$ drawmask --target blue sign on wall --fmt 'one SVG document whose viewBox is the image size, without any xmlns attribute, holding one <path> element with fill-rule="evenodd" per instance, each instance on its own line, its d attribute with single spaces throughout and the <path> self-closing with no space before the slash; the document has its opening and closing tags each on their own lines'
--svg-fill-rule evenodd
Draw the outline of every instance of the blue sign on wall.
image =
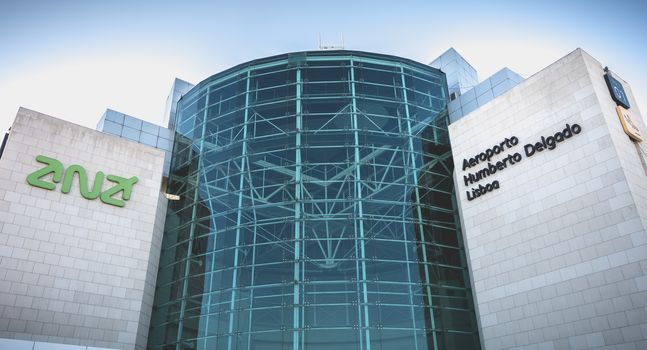
<svg viewBox="0 0 647 350">
<path fill-rule="evenodd" d="M 605 68 L 605 79 L 613 100 L 619 105 L 629 110 L 630 105 L 626 94 L 623 86 L 621 82 L 614 78 L 608 70 L 608 68 Z"/>
</svg>

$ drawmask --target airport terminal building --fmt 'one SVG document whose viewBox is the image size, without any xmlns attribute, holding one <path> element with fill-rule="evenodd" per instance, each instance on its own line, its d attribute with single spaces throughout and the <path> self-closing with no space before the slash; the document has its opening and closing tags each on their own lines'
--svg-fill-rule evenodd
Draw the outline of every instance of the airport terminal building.
<svg viewBox="0 0 647 350">
<path fill-rule="evenodd" d="M 214 75 L 196 85 L 176 79 L 167 102 L 163 127 L 108 109 L 94 131 L 21 107 L 0 155 L 0 349 L 48 350 L 166 349 L 640 349 L 647 348 L 647 158 L 640 132 L 646 128 L 628 84 L 579 48 L 527 79 L 506 68 L 480 82 L 474 69 L 452 48 L 428 65 L 389 55 L 343 50 L 299 52 L 252 60 Z"/>
</svg>

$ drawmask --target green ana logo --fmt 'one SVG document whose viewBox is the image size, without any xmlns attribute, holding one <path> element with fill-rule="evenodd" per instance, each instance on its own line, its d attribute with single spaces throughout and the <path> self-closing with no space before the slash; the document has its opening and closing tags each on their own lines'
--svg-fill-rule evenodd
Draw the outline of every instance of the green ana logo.
<svg viewBox="0 0 647 350">
<path fill-rule="evenodd" d="M 27 176 L 27 182 L 33 186 L 49 190 L 53 190 L 57 187 L 55 183 L 63 182 L 61 192 L 66 193 L 70 192 L 74 178 L 74 174 L 78 174 L 80 192 L 83 198 L 90 200 L 98 198 L 104 203 L 120 207 L 125 206 L 125 201 L 129 200 L 132 192 L 132 186 L 138 181 L 138 177 L 125 178 L 113 175 L 106 175 L 99 170 L 95 176 L 92 188 L 88 190 L 88 177 L 84 168 L 79 165 L 71 165 L 64 172 L 64 165 L 59 161 L 39 154 L 35 159 L 40 163 L 46 164 L 46 166 L 32 173 Z M 116 185 L 102 192 L 101 191 L 104 179 L 116 183 Z M 53 172 L 52 183 L 41 180 L 41 178 Z M 122 200 L 112 197 L 122 191 Z"/>
</svg>

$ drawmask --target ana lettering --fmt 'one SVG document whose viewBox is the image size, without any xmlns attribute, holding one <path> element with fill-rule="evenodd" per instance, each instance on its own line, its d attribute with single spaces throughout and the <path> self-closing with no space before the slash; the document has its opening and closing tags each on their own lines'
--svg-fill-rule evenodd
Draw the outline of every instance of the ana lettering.
<svg viewBox="0 0 647 350">
<path fill-rule="evenodd" d="M 70 192 L 76 174 L 79 181 L 79 188 L 81 196 L 86 199 L 91 200 L 98 198 L 104 203 L 120 207 L 124 206 L 126 201 L 130 199 L 132 192 L 132 187 L 139 180 L 136 176 L 125 178 L 114 175 L 106 175 L 100 171 L 96 173 L 91 189 L 88 186 L 88 177 L 85 169 L 79 165 L 71 165 L 65 170 L 63 164 L 58 160 L 41 155 L 37 155 L 36 161 L 46 165 L 46 166 L 27 175 L 27 182 L 32 186 L 50 190 L 56 189 L 56 183 L 63 182 L 61 192 L 66 194 Z M 104 178 L 111 182 L 116 184 L 102 192 Z M 44 181 L 42 178 L 53 173 L 51 182 Z M 113 197 L 120 192 L 122 193 L 121 199 Z"/>
</svg>

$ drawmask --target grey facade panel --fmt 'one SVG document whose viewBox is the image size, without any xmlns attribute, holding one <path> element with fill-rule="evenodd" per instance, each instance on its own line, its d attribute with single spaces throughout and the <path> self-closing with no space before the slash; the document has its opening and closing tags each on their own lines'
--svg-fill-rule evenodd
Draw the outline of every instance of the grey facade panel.
<svg viewBox="0 0 647 350">
<path fill-rule="evenodd" d="M 615 348 L 640 349 L 647 343 L 647 290 L 644 282 L 647 278 L 647 185 L 644 152 L 624 133 L 604 79 L 603 66 L 589 55 L 579 49 L 512 88 L 515 78 L 506 71 L 499 75 L 497 87 L 511 90 L 451 124 L 450 131 L 455 164 L 460 164 L 504 142 L 503 151 L 499 150 L 488 160 L 455 172 L 456 186 L 485 349 L 518 348 L 568 348 L 572 349 Z M 464 178 L 518 153 L 518 161 L 474 181 Z M 640 129 L 645 130 L 645 125 L 637 109 L 631 109 Z M 490 185 L 490 190 L 475 198 L 473 189 Z M 519 140 L 517 144 L 505 143 L 514 136 Z M 575 124 L 581 129 L 573 133 Z M 627 83 L 624 88 L 632 95 Z"/>
<path fill-rule="evenodd" d="M 140 319 L 141 314 L 150 315 L 154 283 L 150 282 L 157 274 L 157 258 L 161 237 L 161 227 L 155 223 L 157 216 L 164 216 L 165 208 L 160 190 L 165 155 L 161 151 L 21 108 L 12 129 L 12 134 L 0 163 L 0 237 L 4 241 L 0 247 L 0 276 L 0 307 L 5 328 L 0 330 L 0 337 L 30 340 L 34 342 L 34 349 L 71 349 L 70 344 L 80 345 L 83 350 L 88 346 L 121 349 L 145 349 L 149 318 Z M 98 172 L 128 178 L 135 176 L 139 179 L 132 187 L 130 198 L 120 207 L 108 204 L 101 198 L 87 199 L 80 195 L 79 176 L 74 176 L 69 193 L 62 192 L 62 184 L 42 178 L 55 186 L 52 190 L 31 186 L 26 180 L 28 175 L 46 165 L 36 160 L 37 155 L 43 155 L 61 162 L 64 170 L 75 164 L 82 165 L 93 184 Z M 105 192 L 114 185 L 109 178 L 102 183 L 101 191 Z M 122 201 L 122 195 L 118 193 L 113 196 Z M 0 346 L 6 345 L 8 341 L 2 339 Z"/>
</svg>

